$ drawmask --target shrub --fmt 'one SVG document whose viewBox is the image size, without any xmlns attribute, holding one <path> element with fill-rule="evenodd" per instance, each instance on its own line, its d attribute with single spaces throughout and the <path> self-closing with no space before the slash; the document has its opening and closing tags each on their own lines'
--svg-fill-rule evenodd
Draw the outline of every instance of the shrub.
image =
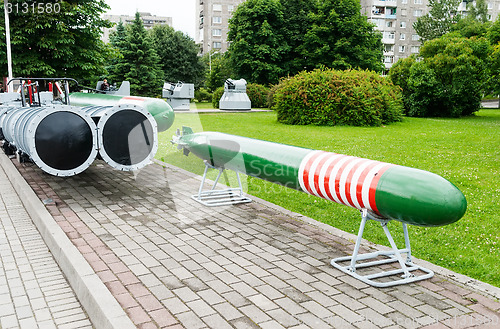
<svg viewBox="0 0 500 329">
<path fill-rule="evenodd" d="M 200 89 L 195 91 L 195 99 L 199 102 L 207 101 L 211 101 L 212 99 L 212 95 L 208 90 L 204 88 L 200 88 Z"/>
<path fill-rule="evenodd" d="M 275 104 L 274 97 L 275 93 L 278 88 L 279 84 L 275 84 L 277 85 L 272 85 L 269 90 L 267 101 L 267 107 L 271 109 L 273 108 Z"/>
<path fill-rule="evenodd" d="M 219 87 L 213 92 L 212 97 L 212 104 L 214 108 L 219 108 L 219 102 L 224 92 L 224 87 Z"/>
<path fill-rule="evenodd" d="M 251 101 L 251 104 L 252 108 L 263 108 L 267 107 L 267 100 L 269 92 L 269 88 L 259 84 L 249 83 L 246 88 L 247 94 Z"/>
<path fill-rule="evenodd" d="M 402 88 L 406 115 L 418 117 L 458 117 L 472 114 L 480 108 L 483 88 L 486 77 L 487 68 L 486 66 L 489 49 L 486 39 L 482 38 L 475 38 L 469 39 L 450 34 L 437 39 L 425 42 L 419 53 L 420 61 L 410 58 L 398 61 L 390 70 L 389 75 L 394 84 L 398 85 Z"/>
<path fill-rule="evenodd" d="M 373 72 L 354 70 L 340 71 L 329 69 L 317 69 L 311 72 L 302 72 L 293 77 L 282 79 L 275 91 L 273 109 L 277 111 L 278 121 L 286 124 L 303 125 L 328 125 L 378 126 L 401 120 L 403 107 L 400 88 L 395 86 L 389 81 Z"/>
</svg>

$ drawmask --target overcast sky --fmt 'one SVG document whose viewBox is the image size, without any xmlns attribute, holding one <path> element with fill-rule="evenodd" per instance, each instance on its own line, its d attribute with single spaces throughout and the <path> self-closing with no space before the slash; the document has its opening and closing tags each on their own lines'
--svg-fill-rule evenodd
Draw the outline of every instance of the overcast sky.
<svg viewBox="0 0 500 329">
<path fill-rule="evenodd" d="M 119 15 L 135 15 L 135 11 L 144 12 L 150 12 L 152 15 L 172 17 L 173 25 L 174 28 L 188 34 L 194 39 L 195 33 L 195 0 L 106 0 L 106 2 L 111 8 L 106 14 Z"/>
</svg>

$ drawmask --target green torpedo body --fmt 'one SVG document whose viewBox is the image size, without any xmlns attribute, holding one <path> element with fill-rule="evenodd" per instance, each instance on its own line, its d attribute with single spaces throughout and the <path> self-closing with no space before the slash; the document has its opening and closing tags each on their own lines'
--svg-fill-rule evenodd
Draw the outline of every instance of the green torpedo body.
<svg viewBox="0 0 500 329">
<path fill-rule="evenodd" d="M 121 104 L 130 104 L 142 106 L 144 108 L 150 113 L 157 122 L 158 132 L 161 132 L 166 130 L 173 124 L 175 117 L 174 111 L 168 103 L 160 99 L 144 97 L 131 96 L 111 95 L 107 94 L 85 93 L 76 92 L 70 94 L 70 101 L 72 105 L 83 107 L 86 106 L 113 106 Z"/>
<path fill-rule="evenodd" d="M 467 205 L 466 199 L 459 189 L 441 176 L 421 170 L 367 159 L 270 142 L 215 132 L 194 133 L 188 128 L 183 128 L 183 136 L 174 136 L 174 142 L 187 153 L 191 152 L 215 167 L 226 168 L 311 194 L 332 201 L 359 209 L 367 209 L 373 215 L 382 219 L 393 220 L 420 226 L 439 226 L 449 224 L 458 220 L 464 215 Z"/>
</svg>

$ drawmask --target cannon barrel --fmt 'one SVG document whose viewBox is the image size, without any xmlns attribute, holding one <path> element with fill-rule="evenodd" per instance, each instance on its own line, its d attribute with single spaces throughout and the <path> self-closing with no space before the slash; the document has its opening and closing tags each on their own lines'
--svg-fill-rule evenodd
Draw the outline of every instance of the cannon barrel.
<svg viewBox="0 0 500 329">
<path fill-rule="evenodd" d="M 39 167 L 44 171 L 55 176 L 69 176 L 78 174 L 88 168 L 97 157 L 97 140 L 96 125 L 89 115 L 82 112 L 80 108 L 64 105 L 52 105 L 43 107 L 13 107 L 3 108 L 0 115 L 0 126 L 3 138 L 10 148 L 15 150 L 22 156 L 27 156 Z"/>
<path fill-rule="evenodd" d="M 175 117 L 175 113 L 169 104 L 163 100 L 154 98 L 131 96 L 125 96 L 104 94 L 86 93 L 76 92 L 69 95 L 71 105 L 83 107 L 90 106 L 113 106 L 123 104 L 132 104 L 141 106 L 149 112 L 157 122 L 157 128 L 159 132 L 165 131 L 173 124 Z"/>
<path fill-rule="evenodd" d="M 450 182 L 438 175 L 422 170 L 361 158 L 248 138 L 216 132 L 193 133 L 190 128 L 184 127 L 182 135 L 174 136 L 172 141 L 187 155 L 191 152 L 207 162 L 213 167 L 226 168 L 311 194 L 332 201 L 362 210 L 366 209 L 373 217 L 421 226 L 439 226 L 452 223 L 460 219 L 466 211 L 467 203 L 461 191 Z"/>
<path fill-rule="evenodd" d="M 122 104 L 113 106 L 90 106 L 82 108 L 83 111 L 92 117 L 97 126 L 98 136 L 99 154 L 102 159 L 111 166 L 116 169 L 125 171 L 136 170 L 140 169 L 150 163 L 154 157 L 158 148 L 157 124 L 150 112 L 146 111 L 143 107 L 132 104 Z"/>
</svg>

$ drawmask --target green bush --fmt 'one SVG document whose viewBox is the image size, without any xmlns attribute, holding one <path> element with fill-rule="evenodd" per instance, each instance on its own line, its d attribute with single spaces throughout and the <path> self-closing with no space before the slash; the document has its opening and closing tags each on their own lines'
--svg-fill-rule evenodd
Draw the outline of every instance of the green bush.
<svg viewBox="0 0 500 329">
<path fill-rule="evenodd" d="M 259 84 L 249 83 L 246 88 L 247 94 L 251 101 L 251 104 L 252 108 L 266 108 L 268 103 L 267 100 L 269 92 L 269 88 Z"/>
<path fill-rule="evenodd" d="M 218 109 L 219 107 L 219 102 L 224 92 L 224 87 L 219 87 L 213 92 L 212 97 L 212 103 L 213 107 Z"/>
<path fill-rule="evenodd" d="M 208 90 L 204 88 L 200 88 L 200 89 L 195 91 L 195 98 L 198 102 L 211 101 L 212 101 L 212 95 Z"/>
<path fill-rule="evenodd" d="M 419 56 L 422 60 L 418 61 L 413 57 L 400 60 L 389 70 L 389 76 L 393 83 L 402 88 L 406 115 L 417 117 L 457 117 L 469 115 L 480 109 L 482 94 L 487 76 L 487 57 L 490 49 L 485 38 L 473 38 L 469 39 L 450 34 L 437 39 L 427 41 L 420 50 Z"/>
<path fill-rule="evenodd" d="M 275 93 L 278 88 L 279 84 L 275 84 L 277 85 L 272 85 L 269 89 L 269 91 L 267 99 L 267 107 L 271 109 L 273 108 L 275 104 L 274 97 Z"/>
<path fill-rule="evenodd" d="M 302 72 L 293 77 L 282 79 L 276 89 L 273 98 L 274 104 L 273 108 L 277 113 L 278 121 L 286 124 L 303 125 L 324 125 L 328 126 L 341 125 L 366 126 L 377 126 L 401 120 L 403 107 L 401 93 L 401 89 L 376 73 L 369 71 L 352 70 L 340 71 L 329 69 L 317 69 L 311 72 Z"/>
</svg>

